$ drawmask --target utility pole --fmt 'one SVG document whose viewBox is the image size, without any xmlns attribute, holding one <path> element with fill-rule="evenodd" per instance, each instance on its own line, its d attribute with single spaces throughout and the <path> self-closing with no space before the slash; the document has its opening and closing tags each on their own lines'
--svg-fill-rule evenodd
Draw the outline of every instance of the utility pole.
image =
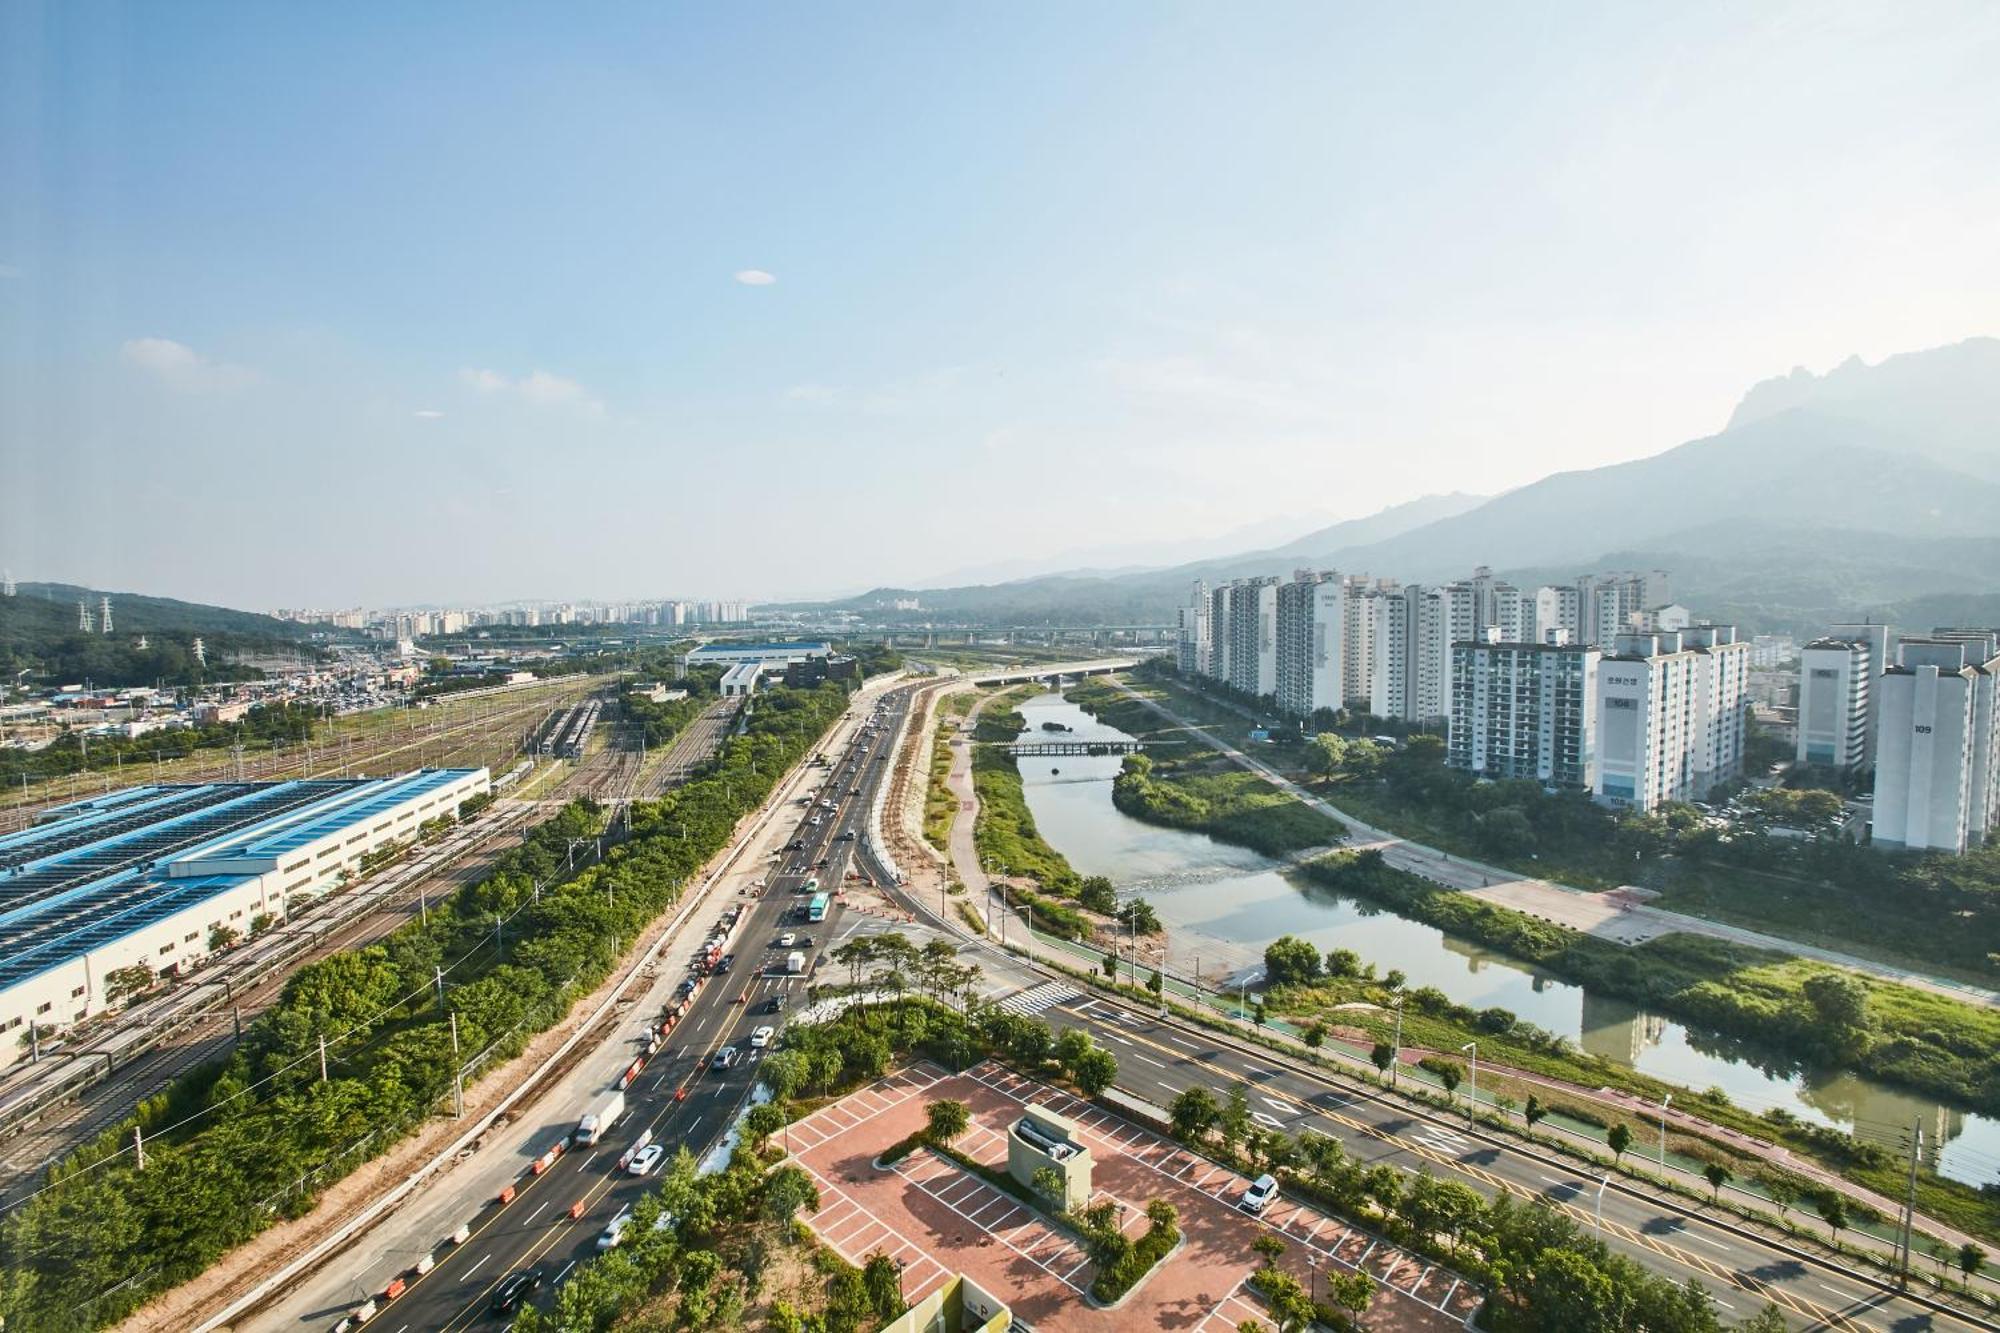
<svg viewBox="0 0 2000 1333">
<path fill-rule="evenodd" d="M 1923 1136 L 1922 1119 L 1914 1122 L 1910 1140 L 1910 1151 L 1907 1192 L 1903 1213 L 1899 1247 L 1900 1257 L 1898 1284 L 1900 1289 L 1907 1289 L 1910 1271 L 1913 1220 L 1916 1197 L 1918 1167 Z"/>
<path fill-rule="evenodd" d="M 136 1163 L 136 1168 L 142 1172 L 145 1168 L 145 1155 L 143 1137 L 143 1129 L 135 1124 L 134 1131 L 134 1136 Z"/>
<path fill-rule="evenodd" d="M 450 1030 L 454 1062 L 454 1118 L 463 1118 L 463 1069 L 460 1058 L 458 1027 L 455 1010 L 450 1016 Z"/>
<path fill-rule="evenodd" d="M 441 966 L 434 964 L 434 979 L 439 1007 L 441 1011 L 445 1009 L 445 992 Z"/>
<path fill-rule="evenodd" d="M 1472 1125 L 1476 1120 L 1477 1082 L 1477 1045 L 1476 1040 L 1464 1044 L 1459 1050 L 1470 1052 L 1470 1070 L 1468 1112 L 1468 1124 Z"/>
<path fill-rule="evenodd" d="M 323 1035 L 318 1038 L 318 1050 L 321 1080 L 324 1085 L 328 1080 L 328 1073 L 326 1049 L 326 1041 Z"/>
<path fill-rule="evenodd" d="M 1663 1173 L 1666 1168 L 1667 1113 L 1672 1100 L 1672 1093 L 1668 1092 L 1663 1099 L 1660 1110 L 1660 1141 L 1659 1164 Z"/>
<path fill-rule="evenodd" d="M 1396 1014 L 1390 1071 L 1392 1089 L 1399 1088 L 1401 1036 L 1404 1010 L 1404 998 L 1399 995 L 1393 1007 Z"/>
</svg>

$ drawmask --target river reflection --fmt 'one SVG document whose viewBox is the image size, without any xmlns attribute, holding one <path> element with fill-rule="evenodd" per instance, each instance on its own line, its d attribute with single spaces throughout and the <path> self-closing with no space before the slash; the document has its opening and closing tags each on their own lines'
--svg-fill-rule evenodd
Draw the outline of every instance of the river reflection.
<svg viewBox="0 0 2000 1333">
<path fill-rule="evenodd" d="M 1614 997 L 1601 996 L 1374 904 L 1288 877 L 1282 866 L 1251 851 L 1131 819 L 1112 806 L 1110 785 L 1122 762 L 1117 756 L 1022 760 L 1027 803 L 1041 832 L 1083 874 L 1105 874 L 1125 893 L 1141 893 L 1152 902 L 1169 931 L 1175 970 L 1195 967 L 1213 981 L 1256 965 L 1266 944 L 1286 933 L 1302 936 L 1321 948 L 1348 947 L 1382 971 L 1402 969 L 1410 986 L 1434 986 L 1462 1006 L 1501 1007 L 1610 1061 L 1695 1090 L 1719 1088 L 1735 1103 L 1753 1111 L 1782 1108 L 1803 1120 L 1837 1127 L 1892 1148 L 1919 1122 L 1944 1175 L 1979 1185 L 2000 1177 L 2000 1121 L 1958 1111 L 1851 1075 L 1772 1067 L 1714 1034 L 1698 1033 Z M 1056 694 L 1044 694 L 1020 706 L 1029 731 L 1039 734 L 1044 721 L 1069 725 L 1076 739 L 1129 739 Z"/>
</svg>

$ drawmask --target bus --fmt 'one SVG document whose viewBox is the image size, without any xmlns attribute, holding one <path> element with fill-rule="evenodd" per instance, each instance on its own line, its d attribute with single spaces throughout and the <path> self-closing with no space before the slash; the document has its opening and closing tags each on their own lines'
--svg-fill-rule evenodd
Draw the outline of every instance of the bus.
<svg viewBox="0 0 2000 1333">
<path fill-rule="evenodd" d="M 830 896 L 824 892 L 814 894 L 807 908 L 807 921 L 815 923 L 824 922 L 830 905 Z"/>
</svg>

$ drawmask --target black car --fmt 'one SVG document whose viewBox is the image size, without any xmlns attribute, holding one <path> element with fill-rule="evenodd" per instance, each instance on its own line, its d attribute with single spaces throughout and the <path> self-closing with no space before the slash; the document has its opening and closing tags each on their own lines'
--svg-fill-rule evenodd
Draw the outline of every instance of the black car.
<svg viewBox="0 0 2000 1333">
<path fill-rule="evenodd" d="M 763 1007 L 763 1012 L 776 1014 L 783 1011 L 785 1003 L 782 993 L 771 997 Z"/>
<path fill-rule="evenodd" d="M 722 957 L 717 963 L 714 969 L 714 975 L 725 975 L 732 969 L 735 959 L 735 955 L 731 954 Z"/>
<path fill-rule="evenodd" d="M 538 1268 L 517 1272 L 505 1279 L 496 1290 L 492 1299 L 491 1310 L 497 1314 L 510 1314 L 517 1310 L 524 1301 L 543 1286 L 544 1278 L 542 1271 Z"/>
</svg>

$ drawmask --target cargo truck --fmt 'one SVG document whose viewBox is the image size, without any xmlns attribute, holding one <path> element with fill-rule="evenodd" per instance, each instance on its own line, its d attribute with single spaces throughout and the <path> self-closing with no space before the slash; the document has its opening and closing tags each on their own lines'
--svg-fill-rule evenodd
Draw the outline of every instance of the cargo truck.
<svg viewBox="0 0 2000 1333">
<path fill-rule="evenodd" d="M 793 975 L 799 975 L 805 973 L 806 955 L 801 951 L 794 951 L 786 954 L 786 973 Z"/>
<path fill-rule="evenodd" d="M 579 1146 L 591 1145 L 599 1142 L 625 1110 L 625 1094 L 621 1091 L 610 1093 L 580 1119 L 575 1135 L 575 1143 Z"/>
</svg>

